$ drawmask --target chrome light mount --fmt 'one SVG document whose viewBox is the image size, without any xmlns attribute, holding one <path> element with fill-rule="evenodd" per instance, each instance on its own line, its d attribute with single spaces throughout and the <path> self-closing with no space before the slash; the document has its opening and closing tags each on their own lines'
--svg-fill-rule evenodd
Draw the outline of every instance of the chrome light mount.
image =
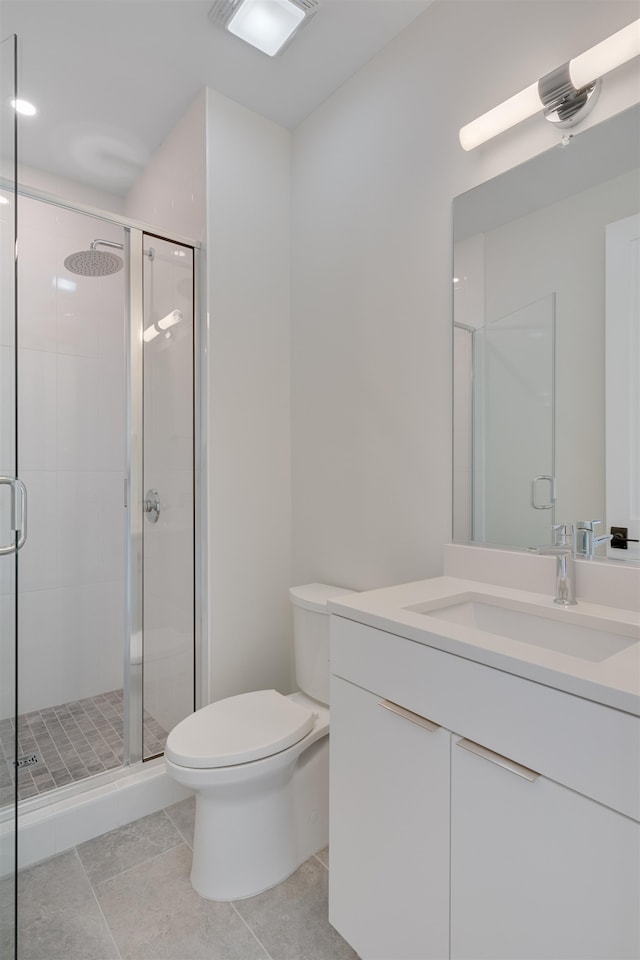
<svg viewBox="0 0 640 960">
<path fill-rule="evenodd" d="M 547 74 L 538 81 L 538 95 L 543 105 L 545 118 L 561 129 L 573 127 L 584 120 L 590 113 L 596 104 L 599 97 L 603 80 L 599 79 L 578 90 L 572 83 L 569 67 L 569 62 L 566 63 Z"/>
</svg>

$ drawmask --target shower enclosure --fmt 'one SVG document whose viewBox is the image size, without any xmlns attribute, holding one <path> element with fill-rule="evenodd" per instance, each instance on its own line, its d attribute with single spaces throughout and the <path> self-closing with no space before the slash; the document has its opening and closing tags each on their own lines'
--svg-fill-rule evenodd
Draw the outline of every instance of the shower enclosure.
<svg viewBox="0 0 640 960">
<path fill-rule="evenodd" d="M 152 233 L 125 219 L 80 208 L 17 186 L 9 136 L 16 118 L 5 111 L 3 94 L 0 223 L 2 252 L 0 346 L 0 737 L 0 827 L 19 826 L 21 814 L 122 775 L 128 768 L 161 755 L 168 730 L 196 707 L 196 653 L 200 633 L 196 617 L 197 491 L 194 446 L 197 425 L 196 248 L 189 242 Z M 0 906 L 4 932 L 0 948 L 11 954 L 6 936 L 10 923 L 7 889 L 19 860 L 19 845 L 3 842 Z M 2 51 L 3 93 L 12 80 Z M 21 244 L 16 264 L 16 230 Z"/>
<path fill-rule="evenodd" d="M 16 533 L 15 510 L 17 497 L 22 493 L 17 484 L 16 404 L 17 321 L 15 256 L 17 227 L 16 217 L 17 201 L 17 118 L 10 105 L 17 95 L 17 38 L 11 37 L 0 44 L 0 176 L 3 187 L 0 196 L 0 475 L 0 581 L 0 675 L 4 682 L 0 692 L 0 723 L 3 727 L 14 722 L 16 713 L 16 642 L 18 629 L 17 590 L 17 552 L 19 537 Z M 17 796 L 15 782 L 6 771 L 0 771 L 0 789 L 7 792 L 5 804 L 6 842 L 0 849 L 0 867 L 6 876 L 0 896 L 0 949 L 8 958 L 16 955 Z M 10 749 L 15 755 L 17 738 L 14 725 Z"/>
</svg>

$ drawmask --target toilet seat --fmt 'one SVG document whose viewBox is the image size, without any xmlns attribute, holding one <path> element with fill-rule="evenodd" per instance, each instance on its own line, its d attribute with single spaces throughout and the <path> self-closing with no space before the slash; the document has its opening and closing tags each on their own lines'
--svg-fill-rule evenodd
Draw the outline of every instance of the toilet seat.
<svg viewBox="0 0 640 960">
<path fill-rule="evenodd" d="M 237 765 L 264 758 L 285 750 L 305 737 L 313 728 L 317 714 L 274 690 L 261 690 L 223 699 L 198 710 L 179 723 L 170 733 L 165 748 L 165 757 L 179 766 L 197 768 L 212 768 Z"/>
</svg>

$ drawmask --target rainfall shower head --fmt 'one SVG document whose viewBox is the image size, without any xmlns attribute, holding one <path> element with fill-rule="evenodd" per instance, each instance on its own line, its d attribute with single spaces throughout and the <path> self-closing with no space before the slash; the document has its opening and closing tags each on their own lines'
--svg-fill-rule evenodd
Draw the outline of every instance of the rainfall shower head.
<svg viewBox="0 0 640 960">
<path fill-rule="evenodd" d="M 68 256 L 64 261 L 64 267 L 71 272 L 82 276 L 93 277 L 107 276 L 118 272 L 123 266 L 122 258 L 112 253 L 95 249 L 97 245 L 108 246 L 123 249 L 123 245 L 115 242 L 102 240 L 93 240 L 88 251 L 79 251 Z"/>
<path fill-rule="evenodd" d="M 82 276 L 95 277 L 111 275 L 119 271 L 123 266 L 123 260 L 118 256 L 108 252 L 93 250 L 76 252 L 64 260 L 64 266 L 71 272 Z"/>
</svg>

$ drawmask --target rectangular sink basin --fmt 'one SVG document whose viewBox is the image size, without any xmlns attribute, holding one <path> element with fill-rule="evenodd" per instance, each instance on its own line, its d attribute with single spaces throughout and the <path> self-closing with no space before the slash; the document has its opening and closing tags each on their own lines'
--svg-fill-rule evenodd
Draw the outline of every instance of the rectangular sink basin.
<svg viewBox="0 0 640 960">
<path fill-rule="evenodd" d="M 528 610 L 518 609 L 485 600 L 466 599 L 435 608 L 425 609 L 425 604 L 408 607 L 432 619 L 460 625 L 525 643 L 533 646 L 593 662 L 600 662 L 637 643 L 640 639 L 640 634 L 628 636 L 623 625 L 619 633 L 580 623 L 534 614 Z"/>
</svg>

